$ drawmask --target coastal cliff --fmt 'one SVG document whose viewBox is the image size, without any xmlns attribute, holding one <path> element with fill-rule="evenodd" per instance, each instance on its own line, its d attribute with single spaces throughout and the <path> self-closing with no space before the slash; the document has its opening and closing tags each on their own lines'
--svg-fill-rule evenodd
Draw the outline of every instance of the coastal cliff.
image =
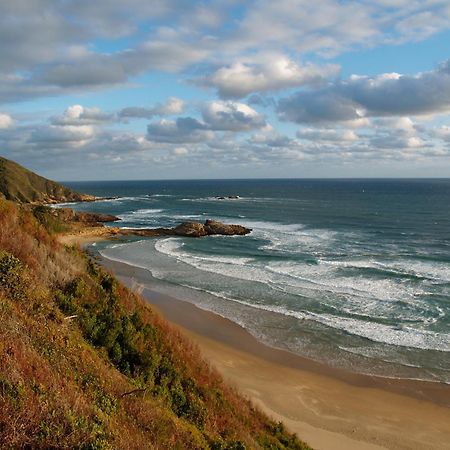
<svg viewBox="0 0 450 450">
<path fill-rule="evenodd" d="M 43 177 L 25 168 L 13 161 L 0 157 L 0 198 L 4 198 L 10 200 L 22 203 L 43 203 L 48 204 L 62 202 L 96 201 L 95 196 L 77 192 L 61 184 Z"/>
<path fill-rule="evenodd" d="M 195 346 L 165 321 L 137 294 L 129 290 L 76 247 L 64 246 L 58 242 L 58 232 L 68 225 L 55 214 L 49 215 L 46 207 L 30 207 L 0 199 L 0 378 L 0 442 L 7 448 L 140 449 L 145 448 L 223 449 L 309 449 L 307 445 L 285 430 L 284 426 L 271 420 L 224 382 L 219 374 L 203 359 Z M 206 223 L 204 229 L 228 231 L 216 223 Z M 60 213 L 75 219 L 77 214 L 70 210 Z M 89 221 L 90 217 L 78 216 Z"/>
</svg>

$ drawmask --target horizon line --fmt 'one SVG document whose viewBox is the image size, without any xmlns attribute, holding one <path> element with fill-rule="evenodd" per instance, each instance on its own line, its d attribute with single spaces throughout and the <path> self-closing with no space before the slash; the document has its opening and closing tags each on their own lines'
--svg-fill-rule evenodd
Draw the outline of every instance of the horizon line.
<svg viewBox="0 0 450 450">
<path fill-rule="evenodd" d="M 54 180 L 60 183 L 78 183 L 101 182 L 122 182 L 157 181 L 266 181 L 273 180 L 271 181 L 293 180 L 329 180 L 344 181 L 373 180 L 443 180 L 441 181 L 450 180 L 450 177 L 395 177 L 385 176 L 383 177 L 263 177 L 259 178 L 255 177 L 247 178 L 151 178 L 147 179 L 143 178 L 135 179 L 100 179 L 78 180 Z"/>
</svg>

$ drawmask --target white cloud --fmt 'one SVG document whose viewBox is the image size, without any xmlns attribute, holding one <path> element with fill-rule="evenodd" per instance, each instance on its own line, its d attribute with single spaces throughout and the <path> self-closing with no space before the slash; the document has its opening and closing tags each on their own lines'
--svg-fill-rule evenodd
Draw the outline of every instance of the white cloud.
<svg viewBox="0 0 450 450">
<path fill-rule="evenodd" d="M 203 119 L 210 128 L 217 131 L 245 131 L 258 128 L 262 128 L 266 126 L 266 120 L 257 111 L 245 104 L 234 102 L 215 101 L 205 104 L 202 110 Z"/>
<path fill-rule="evenodd" d="M 189 153 L 187 148 L 183 147 L 177 147 L 173 149 L 173 154 L 178 157 L 181 156 L 185 156 Z"/>
<path fill-rule="evenodd" d="M 333 122 L 355 120 L 367 116 L 406 116 L 433 115 L 450 111 L 450 59 L 435 70 L 414 75 L 382 74 L 375 77 L 360 76 L 337 82 L 326 88 L 313 91 L 300 91 L 279 101 L 278 108 L 279 115 L 282 119 L 298 123 Z"/>
<path fill-rule="evenodd" d="M 161 104 L 157 104 L 149 108 L 141 107 L 128 107 L 123 109 L 119 112 L 119 116 L 123 118 L 147 118 L 149 119 L 155 116 L 162 116 L 173 115 L 182 113 L 185 105 L 184 101 L 176 97 L 169 97 L 165 103 Z"/>
<path fill-rule="evenodd" d="M 5 113 L 1 113 L 0 111 L 0 129 L 6 129 L 11 127 L 14 125 L 14 121 L 10 115 Z"/>
<path fill-rule="evenodd" d="M 51 118 L 51 123 L 54 125 L 58 125 L 62 126 L 66 125 L 77 126 L 99 124 L 110 122 L 114 119 L 114 115 L 110 113 L 106 113 L 97 108 L 87 108 L 77 104 L 69 106 L 61 116 L 56 116 Z"/>
<path fill-rule="evenodd" d="M 57 147 L 80 147 L 84 145 L 94 137 L 95 131 L 93 126 L 89 125 L 73 126 L 74 125 L 60 126 L 51 125 L 49 126 L 42 126 L 35 129 L 31 135 L 30 142 L 36 144 Z"/>
<path fill-rule="evenodd" d="M 442 140 L 450 142 L 450 126 L 439 126 L 441 127 L 437 127 L 430 131 L 432 136 Z"/>
<path fill-rule="evenodd" d="M 268 54 L 262 60 L 256 63 L 248 62 L 236 62 L 229 66 L 220 68 L 212 74 L 200 80 L 199 83 L 205 86 L 216 88 L 220 96 L 224 98 L 238 98 L 246 96 L 254 92 L 260 92 L 275 91 L 288 88 L 309 85 L 317 85 L 322 83 L 328 78 L 337 74 L 339 67 L 334 65 L 328 65 L 321 67 L 311 64 L 300 66 L 292 60 L 283 55 Z"/>
<path fill-rule="evenodd" d="M 346 142 L 353 142 L 359 138 L 353 130 L 322 129 L 320 128 L 307 128 L 299 130 L 296 134 L 298 138 L 313 141 Z"/>
<path fill-rule="evenodd" d="M 147 139 L 154 142 L 171 143 L 185 143 L 204 142 L 213 139 L 214 133 L 206 128 L 208 127 L 196 119 L 189 117 L 185 117 L 172 120 L 163 119 L 157 122 L 150 123 L 147 127 Z"/>
</svg>

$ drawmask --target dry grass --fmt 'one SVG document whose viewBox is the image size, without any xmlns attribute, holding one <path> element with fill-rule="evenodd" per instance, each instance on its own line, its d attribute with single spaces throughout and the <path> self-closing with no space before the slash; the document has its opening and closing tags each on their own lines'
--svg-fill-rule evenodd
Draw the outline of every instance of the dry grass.
<svg viewBox="0 0 450 450">
<path fill-rule="evenodd" d="M 9 202 L 0 201 L 0 384 L 0 441 L 3 448 L 156 449 L 176 448 L 187 449 L 308 448 L 279 425 L 272 422 L 233 389 L 225 384 L 218 373 L 203 360 L 195 346 L 160 317 L 141 299 L 122 285 L 78 250 L 60 245 L 30 213 Z"/>
</svg>

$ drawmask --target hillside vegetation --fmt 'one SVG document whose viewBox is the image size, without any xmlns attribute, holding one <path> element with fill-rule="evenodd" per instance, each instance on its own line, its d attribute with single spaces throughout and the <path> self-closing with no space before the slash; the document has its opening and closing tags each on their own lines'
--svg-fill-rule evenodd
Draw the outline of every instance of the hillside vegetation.
<svg viewBox="0 0 450 450">
<path fill-rule="evenodd" d="M 308 449 L 306 445 L 285 430 L 282 424 L 273 422 L 222 380 L 219 374 L 202 359 L 196 347 L 156 314 L 138 295 L 127 289 L 79 249 L 59 245 L 42 212 L 36 214 L 9 201 L 0 200 L 0 439 L 2 448 L 15 449 L 29 448 L 103 449 Z M 58 230 L 52 217 L 52 230 Z"/>
<path fill-rule="evenodd" d="M 73 201 L 79 201 L 94 200 L 93 196 L 78 193 L 59 183 L 44 178 L 14 162 L 0 156 L 0 196 L 8 200 L 24 203 L 36 202 L 47 203 Z"/>
</svg>

